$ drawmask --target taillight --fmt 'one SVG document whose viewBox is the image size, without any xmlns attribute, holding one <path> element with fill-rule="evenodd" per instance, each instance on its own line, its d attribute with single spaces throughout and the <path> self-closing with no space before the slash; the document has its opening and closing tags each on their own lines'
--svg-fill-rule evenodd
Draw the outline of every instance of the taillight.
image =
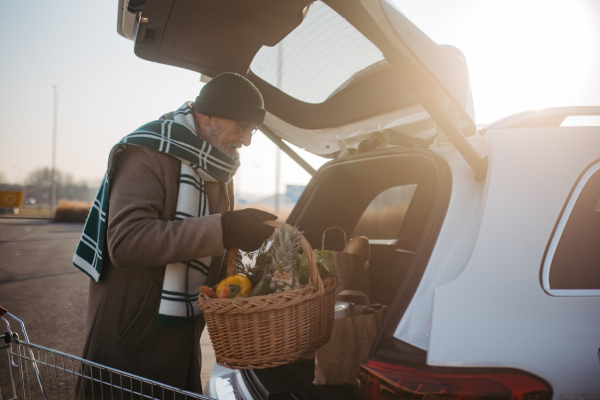
<svg viewBox="0 0 600 400">
<path fill-rule="evenodd" d="M 504 400 L 550 400 L 552 396 L 552 390 L 550 385 L 541 379 L 523 371 L 510 369 L 451 368 L 443 367 L 411 367 L 387 364 L 370 359 L 361 365 L 359 376 L 360 385 L 359 391 L 363 398 L 368 400 L 391 399 L 403 399 L 418 400 L 422 399 L 467 400 L 483 399 Z"/>
</svg>

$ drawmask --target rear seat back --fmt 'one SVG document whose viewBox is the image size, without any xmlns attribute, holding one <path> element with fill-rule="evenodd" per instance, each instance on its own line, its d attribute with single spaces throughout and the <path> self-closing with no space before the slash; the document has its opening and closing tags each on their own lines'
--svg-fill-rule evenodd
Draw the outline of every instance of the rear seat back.
<svg viewBox="0 0 600 400">
<path fill-rule="evenodd" d="M 414 253 L 399 249 L 396 245 L 391 245 L 371 244 L 371 255 L 369 263 L 369 267 L 371 283 L 371 302 L 389 305 L 396 294 L 400 286 L 406 275 L 409 266 L 412 261 Z"/>
</svg>

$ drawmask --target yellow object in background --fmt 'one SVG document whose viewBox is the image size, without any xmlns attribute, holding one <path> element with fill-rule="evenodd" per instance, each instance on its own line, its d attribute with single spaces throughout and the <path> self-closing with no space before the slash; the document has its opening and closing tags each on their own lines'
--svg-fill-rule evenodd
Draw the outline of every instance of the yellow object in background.
<svg viewBox="0 0 600 400">
<path fill-rule="evenodd" d="M 23 204 L 24 196 L 24 191 L 0 191 L 0 208 L 21 208 Z"/>
</svg>

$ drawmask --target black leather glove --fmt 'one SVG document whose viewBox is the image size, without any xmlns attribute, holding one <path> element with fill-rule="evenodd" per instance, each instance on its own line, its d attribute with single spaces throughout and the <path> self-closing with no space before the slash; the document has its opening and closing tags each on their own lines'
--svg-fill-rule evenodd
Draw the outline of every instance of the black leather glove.
<svg viewBox="0 0 600 400">
<path fill-rule="evenodd" d="M 246 252 L 258 249 L 267 238 L 273 234 L 274 228 L 263 224 L 264 221 L 277 219 L 276 215 L 261 210 L 250 208 L 237 211 L 228 211 L 222 214 L 221 219 L 224 247 L 228 249 L 235 247 Z"/>
</svg>

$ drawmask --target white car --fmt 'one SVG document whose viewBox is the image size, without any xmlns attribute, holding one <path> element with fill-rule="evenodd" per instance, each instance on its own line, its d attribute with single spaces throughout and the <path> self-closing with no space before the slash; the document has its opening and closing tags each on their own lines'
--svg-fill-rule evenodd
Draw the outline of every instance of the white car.
<svg viewBox="0 0 600 400">
<path fill-rule="evenodd" d="M 476 130 L 467 65 L 459 49 L 435 44 L 386 0 L 266 1 L 129 1 L 130 13 L 120 0 L 118 33 L 135 41 L 134 51 L 140 58 L 194 70 L 209 78 L 227 70 L 246 75 L 263 93 L 267 114 L 262 131 L 313 175 L 287 222 L 299 226 L 316 249 L 326 228 L 339 225 L 351 236 L 368 235 L 371 245 L 370 273 L 372 301 L 390 306 L 368 356 L 362 362 L 357 386 L 313 386 L 314 364 L 309 360 L 265 370 L 232 370 L 215 364 L 205 394 L 220 399 L 328 399 L 360 397 L 366 399 L 599 399 L 600 390 L 600 127 L 564 125 L 565 119 L 585 115 L 600 115 L 600 107 L 571 107 L 523 112 Z M 332 159 L 316 172 L 280 139 Z"/>
</svg>

